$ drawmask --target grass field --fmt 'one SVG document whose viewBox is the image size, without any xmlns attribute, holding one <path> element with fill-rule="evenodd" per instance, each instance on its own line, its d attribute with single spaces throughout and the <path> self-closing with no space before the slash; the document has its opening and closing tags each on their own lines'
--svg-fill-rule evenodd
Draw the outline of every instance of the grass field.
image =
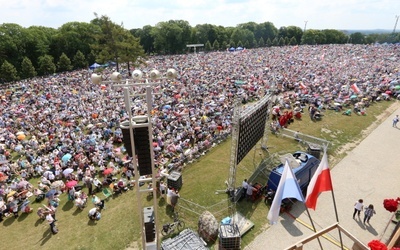
<svg viewBox="0 0 400 250">
<path fill-rule="evenodd" d="M 34 213 L 27 215 L 25 214 L 16 219 L 12 217 L 5 218 L 0 227 L 2 238 L 0 249 L 124 249 L 136 241 L 139 249 L 141 249 L 140 230 L 136 196 L 134 191 L 129 191 L 119 196 L 109 199 L 106 203 L 106 209 L 102 213 L 102 219 L 96 223 L 90 222 L 87 217 L 87 212 L 92 207 L 91 203 L 84 211 L 77 210 L 67 199 L 66 194 L 62 194 L 57 214 L 59 232 L 56 236 L 51 234 L 47 223 L 38 219 L 36 211 L 41 204 L 33 203 Z M 228 178 L 230 157 L 230 139 L 213 148 L 198 161 L 186 166 L 183 171 L 183 186 L 181 192 L 182 199 L 179 203 L 180 207 L 179 212 L 186 225 L 196 231 L 199 214 L 206 210 L 210 211 L 219 220 L 229 215 L 227 195 L 220 191 L 226 188 L 225 182 Z M 361 132 L 377 120 L 377 116 L 386 116 L 390 115 L 386 110 L 394 101 L 375 103 L 367 109 L 367 116 L 344 116 L 333 111 L 326 111 L 322 121 L 312 122 L 305 113 L 301 121 L 297 121 L 289 125 L 289 129 L 298 130 L 302 133 L 319 137 L 332 142 L 329 149 L 330 162 L 336 162 L 345 156 L 345 151 L 340 150 L 341 146 L 355 142 L 363 136 Z M 268 143 L 270 153 L 261 150 L 259 144 L 252 150 L 238 166 L 236 181 L 238 187 L 244 178 L 248 178 L 263 159 L 274 153 L 280 154 L 300 150 L 305 150 L 304 146 L 292 140 L 269 134 Z M 268 223 L 266 216 L 269 208 L 262 202 L 253 203 L 242 201 L 237 204 L 237 210 L 255 224 L 254 228 L 242 237 L 242 246 L 246 245 L 253 240 L 258 233 L 263 230 Z M 167 210 L 164 200 L 159 200 L 159 209 L 161 224 L 171 221 L 171 211 Z M 142 201 L 144 205 L 152 206 L 152 201 L 146 197 Z M 215 249 L 212 244 L 209 249 Z M 30 180 L 35 184 L 37 180 Z"/>
</svg>

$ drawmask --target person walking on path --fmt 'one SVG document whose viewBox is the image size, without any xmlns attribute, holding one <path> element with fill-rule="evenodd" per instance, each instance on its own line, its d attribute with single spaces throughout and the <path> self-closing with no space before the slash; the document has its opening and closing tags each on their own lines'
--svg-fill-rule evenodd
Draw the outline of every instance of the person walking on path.
<svg viewBox="0 0 400 250">
<path fill-rule="evenodd" d="M 373 215 L 374 214 L 376 214 L 376 210 L 375 212 L 374 207 L 371 203 L 369 206 L 365 208 L 364 215 L 364 220 L 363 218 L 364 225 L 366 222 L 369 223 L 369 221 Z"/>
<path fill-rule="evenodd" d="M 355 219 L 355 215 L 357 214 L 359 218 L 360 216 L 360 214 L 363 209 L 363 199 L 359 199 L 354 205 L 354 208 L 353 219 Z"/>
<path fill-rule="evenodd" d="M 399 115 L 395 115 L 397 116 L 393 118 L 393 124 L 392 125 L 393 127 L 397 127 L 397 123 L 399 122 Z"/>
</svg>

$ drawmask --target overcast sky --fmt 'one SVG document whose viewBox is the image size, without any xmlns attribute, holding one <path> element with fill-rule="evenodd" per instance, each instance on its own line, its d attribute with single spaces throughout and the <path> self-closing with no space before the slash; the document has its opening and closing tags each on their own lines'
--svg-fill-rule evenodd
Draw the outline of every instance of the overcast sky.
<svg viewBox="0 0 400 250">
<path fill-rule="evenodd" d="M 384 29 L 393 30 L 396 20 L 396 16 L 400 15 L 400 0 L 113 0 L 4 0 L 0 0 L 0 23 L 15 23 L 27 28 L 33 25 L 57 28 L 66 23 L 75 21 L 82 22 L 89 22 L 95 18 L 94 13 L 108 16 L 114 23 L 121 24 L 127 29 L 140 28 L 146 25 L 154 26 L 159 22 L 171 20 L 187 20 L 191 26 L 208 23 L 208 24 L 221 25 L 226 27 L 252 21 L 258 23 L 270 21 L 278 28 L 292 25 L 304 28 L 305 24 L 307 29 Z"/>
</svg>

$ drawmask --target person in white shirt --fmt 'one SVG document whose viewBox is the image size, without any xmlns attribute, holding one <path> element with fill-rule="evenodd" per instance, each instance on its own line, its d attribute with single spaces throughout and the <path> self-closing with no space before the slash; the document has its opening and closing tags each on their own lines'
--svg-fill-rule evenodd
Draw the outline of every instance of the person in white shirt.
<svg viewBox="0 0 400 250">
<path fill-rule="evenodd" d="M 355 219 L 355 215 L 357 214 L 359 218 L 360 216 L 360 214 L 363 209 L 363 199 L 359 199 L 354 205 L 354 208 L 353 219 Z"/>
</svg>

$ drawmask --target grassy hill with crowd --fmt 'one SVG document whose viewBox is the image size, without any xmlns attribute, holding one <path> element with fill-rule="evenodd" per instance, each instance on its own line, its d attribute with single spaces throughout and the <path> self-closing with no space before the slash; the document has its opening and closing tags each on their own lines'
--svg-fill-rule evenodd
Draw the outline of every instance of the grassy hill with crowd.
<svg viewBox="0 0 400 250">
<path fill-rule="evenodd" d="M 131 245 L 141 249 L 139 214 L 135 189 L 131 190 L 106 200 L 106 208 L 102 213 L 102 219 L 97 222 L 90 221 L 87 216 L 87 212 L 94 205 L 90 204 L 82 211 L 76 208 L 72 201 L 68 201 L 66 193 L 60 196 L 61 201 L 57 213 L 57 225 L 60 232 L 56 235 L 52 235 L 48 224 L 36 215 L 37 208 L 43 205 L 32 201 L 33 214 L 22 214 L 16 219 L 12 216 L 5 218 L 0 227 L 0 233 L 3 237 L 1 249 L 124 249 Z M 219 220 L 229 215 L 228 208 L 228 197 L 223 191 L 226 187 L 225 181 L 229 175 L 230 150 L 231 144 L 229 139 L 212 149 L 197 161 L 185 166 L 182 173 L 183 185 L 180 194 L 182 198 L 178 204 L 177 210 L 187 226 L 196 232 L 199 215 L 204 210 L 208 210 Z M 346 151 L 342 150 L 344 145 L 356 142 L 366 136 L 361 132 L 391 113 L 386 110 L 396 101 L 382 101 L 373 103 L 367 110 L 367 116 L 346 116 L 332 110 L 326 110 L 321 121 L 311 121 L 306 110 L 301 120 L 296 120 L 288 128 L 306 134 L 325 139 L 331 142 L 329 152 L 331 167 L 346 155 Z M 260 145 L 255 146 L 238 166 L 236 180 L 239 187 L 242 179 L 247 178 L 252 174 L 262 160 L 275 153 L 280 154 L 301 150 L 306 150 L 306 146 L 295 141 L 276 135 L 269 134 L 267 144 L 269 148 L 268 152 L 261 149 Z M 265 229 L 268 224 L 267 217 L 268 208 L 261 200 L 256 203 L 241 201 L 236 206 L 238 211 L 255 224 L 254 228 L 242 237 L 242 246 L 246 245 L 252 241 L 258 233 Z M 157 197 L 161 224 L 172 222 L 172 211 L 161 198 Z M 154 197 L 147 196 L 142 199 L 143 206 L 152 206 Z M 33 186 L 37 184 L 38 179 L 29 179 Z M 261 180 L 266 180 L 267 176 L 260 176 Z M 211 244 L 210 249 L 216 248 Z"/>
</svg>

